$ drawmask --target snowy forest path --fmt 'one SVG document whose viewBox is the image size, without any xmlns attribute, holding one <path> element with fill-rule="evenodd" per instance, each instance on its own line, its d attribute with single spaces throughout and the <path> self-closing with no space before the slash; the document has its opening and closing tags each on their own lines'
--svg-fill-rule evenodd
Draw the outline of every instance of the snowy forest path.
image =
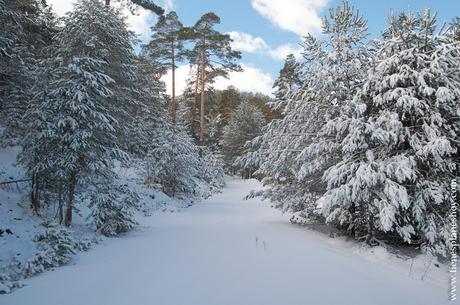
<svg viewBox="0 0 460 305">
<path fill-rule="evenodd" d="M 140 229 L 121 238 L 110 240 L 79 256 L 76 264 L 63 267 L 26 281 L 27 286 L 5 296 L 0 296 L 0 305 L 205 305 L 314 305 L 357 304 L 376 305 L 381 304 L 430 305 L 447 303 L 447 292 L 442 288 L 397 272 L 386 266 L 366 260 L 334 244 L 334 239 L 327 238 L 321 234 L 290 224 L 287 217 L 258 199 L 245 200 L 241 199 L 252 189 L 261 187 L 255 180 L 228 179 L 228 185 L 222 193 L 178 213 L 157 213 L 142 220 Z"/>
</svg>

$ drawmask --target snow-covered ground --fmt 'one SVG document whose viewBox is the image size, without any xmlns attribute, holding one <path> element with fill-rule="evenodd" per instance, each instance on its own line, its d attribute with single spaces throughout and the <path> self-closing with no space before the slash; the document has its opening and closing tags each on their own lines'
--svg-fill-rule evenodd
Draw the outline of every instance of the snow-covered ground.
<svg viewBox="0 0 460 305">
<path fill-rule="evenodd" d="M 409 276 L 411 262 L 398 259 L 379 248 L 369 251 L 362 250 L 355 244 L 289 224 L 287 217 L 257 199 L 241 200 L 251 189 L 260 187 L 257 182 L 229 179 L 228 186 L 223 193 L 180 212 L 155 213 L 150 217 L 142 218 L 140 227 L 122 238 L 108 239 L 88 252 L 79 254 L 76 263 L 25 281 L 26 287 L 0 297 L 0 305 L 62 305 L 142 304 L 177 305 L 289 305 L 379 304 L 430 305 L 447 303 L 446 274 L 444 269 L 431 266 L 423 280 L 419 279 L 426 270 L 420 260 L 415 261 Z"/>
<path fill-rule="evenodd" d="M 34 261 L 36 254 L 40 252 L 37 246 L 36 236 L 43 233 L 50 226 L 56 226 L 57 212 L 56 205 L 41 204 L 40 216 L 34 215 L 30 207 L 30 200 L 28 193 L 30 186 L 29 180 L 17 183 L 0 184 L 0 304 L 2 304 L 1 295 L 23 285 L 22 279 L 31 275 L 24 269 L 28 262 Z M 156 211 L 170 212 L 179 210 L 192 203 L 190 199 L 179 200 L 173 199 L 161 192 L 145 185 L 141 174 L 137 172 L 136 167 L 123 167 L 117 163 L 116 172 L 122 183 L 127 185 L 139 195 L 141 210 L 137 213 L 139 217 L 152 214 Z M 88 218 L 90 210 L 84 202 L 77 206 L 74 214 L 72 227 L 70 233 L 76 243 L 89 246 L 105 238 L 95 233 L 95 229 Z M 0 182 L 10 182 L 24 179 L 26 176 L 23 168 L 15 162 L 20 151 L 20 147 L 0 147 Z M 19 268 L 16 263 L 20 264 Z"/>
</svg>

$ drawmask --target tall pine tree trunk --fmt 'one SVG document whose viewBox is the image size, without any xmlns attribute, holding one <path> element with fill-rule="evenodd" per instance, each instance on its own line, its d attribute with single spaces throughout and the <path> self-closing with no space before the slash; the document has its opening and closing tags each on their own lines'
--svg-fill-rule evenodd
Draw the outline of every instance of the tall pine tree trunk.
<svg viewBox="0 0 460 305">
<path fill-rule="evenodd" d="M 199 63 L 197 65 L 197 72 L 195 86 L 194 95 L 194 99 L 192 109 L 192 115 L 191 130 L 191 134 L 193 138 L 195 136 L 196 126 L 196 116 L 198 101 L 198 90 L 200 74 Z"/>
<path fill-rule="evenodd" d="M 171 109 L 171 113 L 173 124 L 177 123 L 176 122 L 176 106 L 175 87 L 175 52 L 174 41 L 175 40 L 171 39 L 171 43 L 172 61 L 172 94 Z"/>
<path fill-rule="evenodd" d="M 205 57 L 204 48 L 201 52 L 201 94 L 200 115 L 200 146 L 204 146 L 204 142 L 205 122 Z"/>
</svg>

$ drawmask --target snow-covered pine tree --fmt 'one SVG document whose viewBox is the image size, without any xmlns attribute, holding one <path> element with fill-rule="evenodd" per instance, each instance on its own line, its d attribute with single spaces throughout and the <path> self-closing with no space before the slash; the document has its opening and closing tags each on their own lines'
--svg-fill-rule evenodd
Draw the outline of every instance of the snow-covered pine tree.
<svg viewBox="0 0 460 305">
<path fill-rule="evenodd" d="M 118 70 L 127 68 L 123 63 L 130 65 L 133 54 L 130 44 L 131 35 L 118 11 L 106 6 L 95 0 L 80 0 L 75 4 L 74 9 L 64 18 L 65 26 L 57 35 L 54 55 L 57 61 L 46 71 L 51 77 L 49 85 L 43 92 L 38 92 L 34 107 L 26 115 L 29 133 L 23 142 L 23 151 L 20 157 L 30 176 L 39 179 L 51 179 L 55 181 L 61 197 L 67 206 L 65 220 L 65 225 L 70 225 L 72 218 L 72 211 L 77 190 L 93 178 L 99 176 L 111 176 L 112 160 L 123 159 L 127 156 L 119 148 L 117 136 L 120 129 L 117 117 L 124 104 L 113 104 L 121 100 L 112 96 L 115 83 L 113 76 L 117 78 L 126 73 Z"/>
<path fill-rule="evenodd" d="M 138 68 L 141 75 L 139 79 L 139 100 L 143 105 L 135 117 L 135 127 L 131 132 L 130 152 L 140 160 L 148 184 L 156 183 L 161 185 L 163 191 L 169 195 L 178 197 L 187 196 L 208 196 L 215 192 L 223 186 L 223 168 L 220 157 L 217 153 L 207 150 L 203 151 L 206 156 L 199 160 L 197 155 L 198 150 L 193 140 L 186 132 L 186 127 L 182 124 L 183 120 L 179 118 L 178 122 L 174 124 L 167 110 L 168 99 L 165 93 L 164 84 L 159 78 L 161 74 L 161 67 L 152 57 L 148 59 L 140 58 Z"/>
<path fill-rule="evenodd" d="M 13 42 L 11 38 L 12 38 L 10 33 L 5 33 L 3 30 L 0 37 L 0 45 L 1 51 L 0 55 L 3 56 L 7 56 L 10 54 L 9 49 L 11 46 Z M 12 18 L 14 22 L 14 12 L 11 11 L 6 5 L 4 0 L 0 0 L 0 16 L 2 21 L 2 25 L 5 25 L 6 21 L 11 18 Z M 2 28 L 5 29 L 5 27 Z"/>
<path fill-rule="evenodd" d="M 223 90 L 218 93 L 218 110 L 221 117 L 221 124 L 227 125 L 232 113 L 233 113 L 241 100 L 242 100 L 241 93 L 238 89 L 233 86 L 229 86 Z"/>
<path fill-rule="evenodd" d="M 293 220 L 303 222 L 316 217 L 315 211 L 316 207 L 315 202 L 325 191 L 326 186 L 321 178 L 326 169 L 341 159 L 341 146 L 334 138 L 330 137 L 322 130 L 326 123 L 340 115 L 364 80 L 370 57 L 364 41 L 367 36 L 366 21 L 345 0 L 338 8 L 330 10 L 328 17 L 323 19 L 323 36 L 318 39 L 310 35 L 306 35 L 303 47 L 303 57 L 298 77 L 301 84 L 287 95 L 283 91 L 276 94 L 284 99 L 273 102 L 280 107 L 282 118 L 274 120 L 263 129 L 263 135 L 253 141 L 255 150 L 237 162 L 239 163 L 259 165 L 259 170 L 255 173 L 263 176 L 263 183 L 269 187 L 263 196 L 270 198 L 278 208 L 295 213 Z M 280 75 L 279 82 L 288 83 Z M 283 87 L 288 87 L 287 83 Z"/>
<path fill-rule="evenodd" d="M 155 65 L 154 61 L 148 60 L 141 56 L 138 58 L 136 68 L 138 77 L 136 82 L 137 92 L 136 99 L 138 102 L 132 115 L 133 120 L 130 123 L 126 143 L 129 153 L 135 158 L 143 160 L 147 155 L 150 148 L 151 148 L 155 138 L 163 136 L 163 130 L 170 120 L 167 113 L 168 103 L 165 91 L 165 84 L 160 79 L 162 73 L 159 66 Z"/>
<path fill-rule="evenodd" d="M 450 24 L 446 34 L 455 41 L 460 42 L 460 17 L 455 17 Z"/>
<path fill-rule="evenodd" d="M 185 195 L 200 196 L 196 191 L 199 187 L 201 181 L 198 177 L 200 169 L 200 162 L 198 156 L 198 149 L 193 140 L 187 133 L 183 127 L 178 124 L 174 125 L 170 123 L 165 125 L 162 131 L 163 135 L 152 140 L 151 147 L 146 158 L 147 166 L 152 173 L 154 178 L 160 183 L 164 192 L 171 196 L 181 196 Z"/>
<path fill-rule="evenodd" d="M 202 156 L 200 159 L 200 172 L 199 177 L 202 182 L 202 197 L 207 198 L 220 191 L 225 186 L 225 182 L 224 178 L 225 174 L 224 169 L 225 163 L 224 165 L 223 157 L 218 151 L 214 151 L 208 148 L 203 148 L 202 152 Z"/>
<path fill-rule="evenodd" d="M 329 134 L 343 139 L 343 159 L 327 171 L 324 177 L 328 185 L 328 191 L 320 200 L 322 212 L 330 222 L 350 223 L 350 219 L 357 219 L 354 212 L 361 211 L 366 216 L 361 228 L 370 240 L 377 232 L 396 233 L 406 242 L 422 244 L 426 250 L 445 255 L 449 236 L 447 218 L 452 199 L 449 195 L 449 188 L 457 166 L 454 159 L 459 149 L 458 137 L 460 128 L 457 110 L 460 97 L 460 74 L 457 68 L 460 64 L 460 51 L 457 45 L 443 33 L 436 33 L 436 18 L 429 11 L 419 14 L 404 14 L 390 17 L 390 26 L 383 34 L 383 40 L 375 42 L 378 48 L 378 65 L 369 72 L 368 79 L 359 91 L 352 105 L 348 119 L 331 121 L 328 126 Z"/>
<path fill-rule="evenodd" d="M 261 129 L 266 123 L 263 113 L 255 106 L 246 101 L 242 101 L 233 112 L 230 117 L 228 124 L 223 129 L 223 134 L 221 140 L 221 144 L 225 162 L 228 167 L 232 167 L 236 158 L 244 154 L 246 142 L 251 140 L 260 134 Z"/>
<path fill-rule="evenodd" d="M 286 77 L 286 72 L 293 69 L 281 69 L 278 77 L 275 81 L 275 100 L 271 102 L 270 106 L 275 108 L 282 114 L 280 118 L 276 118 L 261 129 L 261 134 L 246 144 L 247 152 L 235 160 L 234 165 L 241 168 L 256 168 L 255 176 L 262 177 L 262 182 L 267 188 L 258 194 L 270 200 L 274 206 L 284 211 L 299 212 L 304 210 L 306 197 L 302 195 L 303 189 L 299 186 L 291 169 L 298 153 L 297 149 L 291 151 L 290 146 L 296 137 L 300 135 L 302 126 L 308 132 L 314 128 L 319 128 L 314 122 L 317 114 L 313 112 L 314 108 L 310 107 L 312 111 L 305 114 L 312 114 L 311 120 L 305 120 L 303 125 L 294 121 L 301 115 L 293 108 L 300 104 L 297 95 L 301 97 L 306 96 L 309 91 L 310 82 L 314 78 L 305 75 L 315 75 L 318 62 L 315 55 L 320 51 L 320 44 L 312 35 L 306 35 L 303 47 L 304 60 L 299 63 L 296 77 Z M 290 86 L 288 79 L 297 78 L 299 82 L 299 87 L 293 86 L 292 90 L 287 90 Z M 307 122 L 312 122 L 310 126 Z"/>
<path fill-rule="evenodd" d="M 300 120 L 305 120 L 308 127 L 300 132 L 301 136 L 294 140 L 293 149 L 301 151 L 296 157 L 296 162 L 292 169 L 298 182 L 310 190 L 311 196 L 307 197 L 309 201 L 306 205 L 305 215 L 312 214 L 316 207 L 312 199 L 317 198 L 324 193 L 327 182 L 322 179 L 326 170 L 341 160 L 342 156 L 341 138 L 330 136 L 330 123 L 342 117 L 347 115 L 347 110 L 358 88 L 362 85 L 371 62 L 372 55 L 366 45 L 367 29 L 367 22 L 354 7 L 350 6 L 347 1 L 343 1 L 339 7 L 330 10 L 328 17 L 323 19 L 323 33 L 327 38 L 317 45 L 311 37 L 306 41 L 310 51 L 305 52 L 304 56 L 309 64 L 304 77 L 308 79 L 313 68 L 313 76 L 306 82 L 307 86 L 298 93 L 304 96 L 297 99 L 307 103 L 297 103 L 294 109 L 302 114 Z M 353 222 L 358 222 L 360 218 L 355 215 L 347 225 L 351 225 L 350 229 L 353 229 Z"/>
<path fill-rule="evenodd" d="M 275 98 L 271 104 L 269 105 L 275 110 L 287 109 L 287 104 L 290 99 L 291 94 L 301 86 L 301 83 L 299 75 L 301 66 L 296 60 L 293 54 L 289 54 L 285 59 L 283 68 L 280 70 L 278 78 L 274 81 L 273 88 L 275 88 Z"/>
<path fill-rule="evenodd" d="M 29 102 L 33 95 L 33 87 L 37 79 L 38 62 L 43 56 L 44 50 L 52 41 L 52 37 L 56 28 L 56 20 L 52 13 L 38 1 L 34 0 L 20 1 L 0 0 L 0 117 L 4 128 L 2 138 L 17 144 L 17 138 L 25 133 L 22 117 L 29 106 Z"/>
<path fill-rule="evenodd" d="M 0 112 L 2 120 L 2 127 L 7 127 L 1 138 L 17 137 L 17 130 L 20 125 L 20 113 L 27 108 L 24 102 L 28 98 L 30 93 L 27 89 L 32 82 L 32 78 L 28 76 L 29 68 L 22 59 L 31 54 L 26 54 L 20 43 L 27 35 L 21 27 L 24 22 L 30 22 L 20 10 L 16 4 L 11 1 L 0 0 L 0 103 Z M 25 4 L 26 8 L 29 4 L 32 7 L 35 3 L 31 1 Z"/>
<path fill-rule="evenodd" d="M 126 18 L 120 8 L 105 6 L 97 0 L 92 9 L 75 18 L 76 27 L 69 29 L 73 35 L 67 35 L 69 39 L 68 44 L 73 45 L 77 48 L 86 41 L 94 45 L 94 51 L 107 62 L 104 73 L 112 78 L 114 82 L 111 88 L 114 94 L 110 99 L 108 106 L 111 110 L 114 117 L 121 123 L 117 131 L 117 136 L 121 147 L 127 149 L 131 134 L 133 118 L 142 106 L 139 96 L 142 89 L 140 85 L 143 75 L 137 72 L 138 64 L 133 46 L 136 39 L 135 33 L 129 30 L 126 22 Z M 89 38 L 87 34 L 91 34 L 98 39 Z"/>
</svg>

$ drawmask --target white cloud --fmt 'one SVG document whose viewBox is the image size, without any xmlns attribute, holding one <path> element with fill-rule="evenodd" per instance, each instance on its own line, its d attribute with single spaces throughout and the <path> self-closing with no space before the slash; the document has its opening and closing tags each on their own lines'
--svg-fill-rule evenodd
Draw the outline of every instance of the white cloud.
<svg viewBox="0 0 460 305">
<path fill-rule="evenodd" d="M 170 12 L 170 11 L 174 10 L 175 4 L 175 0 L 163 0 L 163 8 L 164 8 L 166 12 Z"/>
<path fill-rule="evenodd" d="M 248 33 L 239 32 L 235 31 L 230 31 L 232 32 L 227 32 L 233 40 L 232 45 L 233 49 L 245 52 L 252 53 L 262 53 L 265 55 L 267 55 L 276 60 L 284 60 L 288 54 L 293 54 L 297 58 L 301 58 L 302 54 L 302 49 L 300 45 L 292 44 L 289 43 L 281 45 L 275 48 L 271 48 L 265 41 L 262 37 L 255 37 Z"/>
<path fill-rule="evenodd" d="M 151 13 L 145 9 L 139 8 L 135 14 L 132 14 L 126 7 L 122 10 L 127 17 L 127 23 L 130 29 L 140 36 L 141 39 L 144 39 L 149 36 L 150 32 L 150 26 L 149 21 Z M 58 16 L 64 16 L 67 12 L 71 11 L 76 0 L 48 0 L 47 3 L 51 5 L 53 9 Z M 165 4 L 168 3 L 173 4 L 174 0 L 165 0 Z"/>
<path fill-rule="evenodd" d="M 189 65 L 182 65 L 177 67 L 175 71 L 176 87 L 176 95 L 180 95 L 184 90 L 186 86 L 186 82 L 188 77 L 189 77 L 190 69 Z M 170 69 L 167 74 L 162 77 L 162 82 L 163 80 L 166 84 L 167 93 L 171 96 L 172 88 L 171 84 L 172 80 L 172 73 Z"/>
<path fill-rule="evenodd" d="M 231 85 L 243 91 L 247 91 L 257 93 L 261 93 L 271 95 L 273 82 L 272 76 L 258 68 L 246 64 L 242 64 L 243 72 L 230 72 L 228 80 L 222 77 L 218 78 L 214 84 L 214 88 L 219 89 L 224 89 Z M 186 86 L 186 81 L 189 75 L 190 70 L 188 65 L 181 65 L 176 70 L 176 96 L 182 93 Z M 171 71 L 170 71 L 161 79 L 166 82 L 168 94 L 171 94 Z"/>
<path fill-rule="evenodd" d="M 138 10 L 135 14 L 129 13 L 131 12 L 127 12 L 124 14 L 128 16 L 126 21 L 130 29 L 140 36 L 139 39 L 143 40 L 147 39 L 150 35 L 151 31 L 150 30 L 150 26 L 149 22 L 151 13 L 148 11 L 144 9 L 138 9 Z"/>
<path fill-rule="evenodd" d="M 236 50 L 245 52 L 254 53 L 260 51 L 265 50 L 269 47 L 263 38 L 259 37 L 255 37 L 250 34 L 236 31 L 232 31 L 228 33 L 233 41 L 232 44 L 232 48 Z"/>
<path fill-rule="evenodd" d="M 302 49 L 299 45 L 287 44 L 283 44 L 285 45 L 281 45 L 274 49 L 269 50 L 268 53 L 273 59 L 280 60 L 284 60 L 288 54 L 293 54 L 297 59 L 301 58 L 302 54 Z"/>
<path fill-rule="evenodd" d="M 243 91 L 247 91 L 255 93 L 262 93 L 268 95 L 272 95 L 272 90 L 273 80 L 270 74 L 265 72 L 258 68 L 243 64 L 240 64 L 244 70 L 243 72 L 229 72 L 229 80 L 222 77 L 217 79 L 214 85 L 215 89 L 224 89 L 231 85 Z"/>
<path fill-rule="evenodd" d="M 326 7 L 328 0 L 258 0 L 251 0 L 252 7 L 263 16 L 282 29 L 296 33 L 298 35 L 303 36 L 310 32 L 315 33 L 319 31 L 321 27 L 321 19 L 320 15 L 322 10 Z"/>
</svg>

